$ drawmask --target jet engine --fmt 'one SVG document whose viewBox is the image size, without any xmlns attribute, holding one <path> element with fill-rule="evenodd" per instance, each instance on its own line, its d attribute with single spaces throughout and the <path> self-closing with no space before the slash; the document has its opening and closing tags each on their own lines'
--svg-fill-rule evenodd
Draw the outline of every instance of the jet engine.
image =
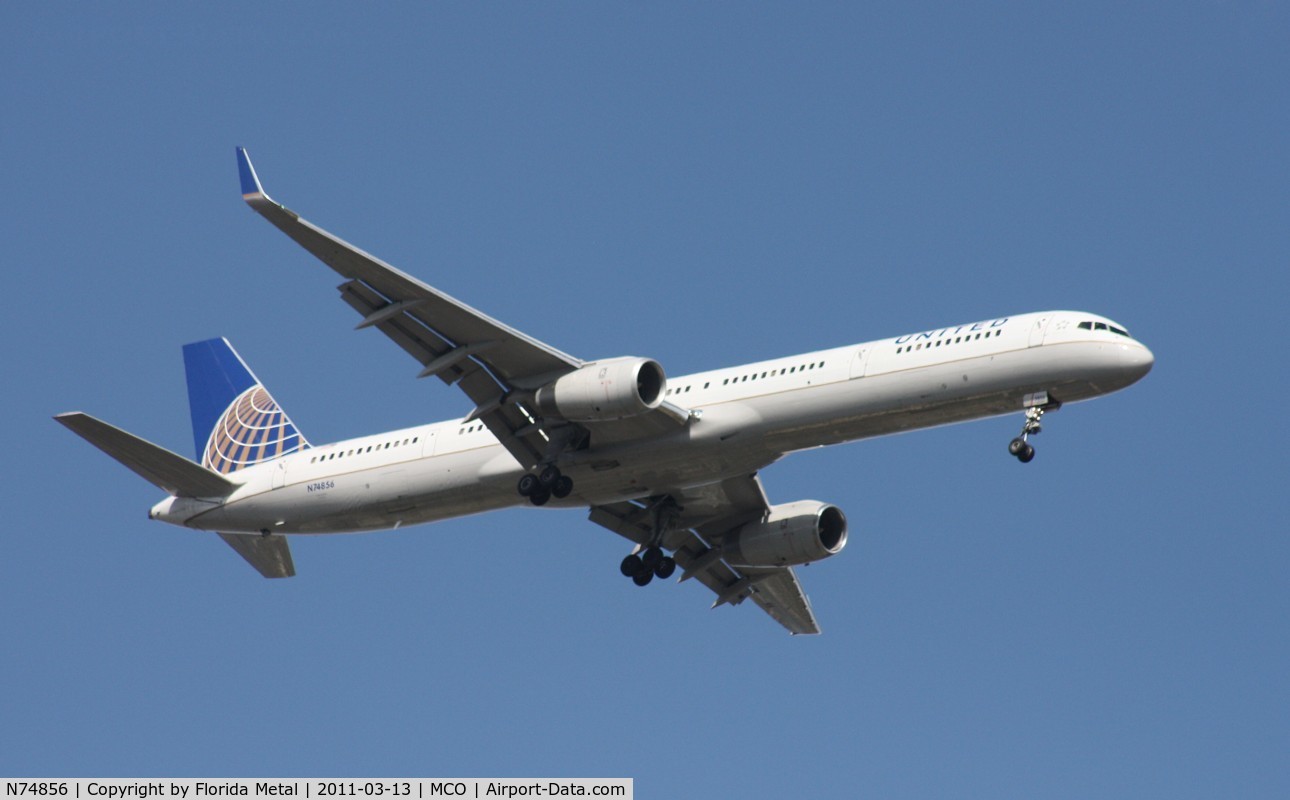
<svg viewBox="0 0 1290 800">
<path fill-rule="evenodd" d="M 653 359 L 625 357 L 594 362 L 564 376 L 537 391 L 535 397 L 536 406 L 543 415 L 579 422 L 615 420 L 638 415 L 658 407 L 665 397 L 666 377 L 661 366 Z"/>
<path fill-rule="evenodd" d="M 777 567 L 798 565 L 820 560 L 838 554 L 847 542 L 847 521 L 842 511 L 835 506 L 817 501 L 804 500 L 771 507 L 770 512 L 764 521 L 747 524 L 725 538 L 723 552 L 725 560 L 733 566 L 762 567 Z"/>
</svg>

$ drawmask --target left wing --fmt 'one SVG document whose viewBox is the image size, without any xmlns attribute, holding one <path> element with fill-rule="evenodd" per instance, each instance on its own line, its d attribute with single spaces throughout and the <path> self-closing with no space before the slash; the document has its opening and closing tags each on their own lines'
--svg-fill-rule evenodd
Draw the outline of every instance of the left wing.
<svg viewBox="0 0 1290 800">
<path fill-rule="evenodd" d="M 630 438 L 686 423 L 689 412 L 666 405 L 635 418 L 594 424 L 562 425 L 559 433 L 543 421 L 527 400 L 533 391 L 583 366 L 583 362 L 506 325 L 404 273 L 305 220 L 266 195 L 244 148 L 237 149 L 243 199 L 256 211 L 347 280 L 340 288 L 342 299 L 364 317 L 357 328 L 376 327 L 423 365 L 418 377 L 436 376 L 448 384 L 457 383 L 476 406 L 467 419 L 482 421 L 524 468 L 532 468 L 545 457 L 552 437 L 575 438 L 592 428 L 608 439 Z"/>
<path fill-rule="evenodd" d="M 743 525 L 761 518 L 769 511 L 769 503 L 759 480 L 755 474 L 670 494 L 676 509 L 661 543 L 664 548 L 674 550 L 673 557 L 683 572 L 681 580 L 696 579 L 717 594 L 713 608 L 726 604 L 736 605 L 750 598 L 792 634 L 819 634 L 820 630 L 809 601 L 791 567 L 762 568 L 734 567 L 723 560 L 721 546 L 724 536 Z M 660 507 L 647 501 L 624 501 L 591 508 L 590 520 L 640 545 L 647 545 L 653 536 Z"/>
</svg>

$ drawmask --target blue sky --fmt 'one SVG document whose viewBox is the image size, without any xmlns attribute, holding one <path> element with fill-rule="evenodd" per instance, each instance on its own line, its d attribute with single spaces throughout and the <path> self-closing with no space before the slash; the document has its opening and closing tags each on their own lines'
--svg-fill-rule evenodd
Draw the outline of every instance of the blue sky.
<svg viewBox="0 0 1290 800">
<path fill-rule="evenodd" d="M 0 206 L 8 288 L 2 339 L 11 388 L 0 402 L 16 428 L 1 464 L 7 511 L 0 568 L 0 774 L 87 776 L 632 776 L 640 797 L 1283 796 L 1290 792 L 1290 613 L 1283 308 L 1289 281 L 1290 15 L 1280 3 L 1221 4 L 938 5 L 502 4 L 7 5 L 0 13 L 0 91 L 6 159 Z M 576 512 L 520 509 L 392 533 L 296 540 L 297 578 L 264 582 L 215 538 L 146 521 L 159 493 L 49 420 L 80 408 L 185 454 L 192 448 L 180 345 L 227 335 L 310 439 L 319 442 L 461 415 L 470 404 L 442 384 L 412 380 L 418 367 L 335 298 L 335 276 L 241 204 L 234 146 L 247 145 L 268 191 L 309 219 L 517 328 L 584 359 L 629 354 L 656 357 L 672 375 L 1047 307 L 1092 310 L 1122 322 L 1157 354 L 1154 373 L 1127 391 L 1047 418 L 1035 462 L 1023 468 L 1004 452 L 1020 415 L 796 455 L 762 472 L 773 503 L 811 497 L 840 504 L 853 524 L 847 552 L 801 572 L 825 635 L 793 639 L 750 606 L 709 610 L 710 595 L 694 584 L 633 587 L 616 572 L 626 545 Z"/>
</svg>

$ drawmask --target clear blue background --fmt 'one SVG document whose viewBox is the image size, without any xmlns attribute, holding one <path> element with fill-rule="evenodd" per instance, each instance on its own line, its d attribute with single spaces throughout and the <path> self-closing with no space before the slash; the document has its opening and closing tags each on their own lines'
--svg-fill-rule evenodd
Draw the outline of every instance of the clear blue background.
<svg viewBox="0 0 1290 800">
<path fill-rule="evenodd" d="M 639 797 L 1284 797 L 1290 794 L 1290 669 L 1285 412 L 1290 14 L 1282 3 L 1012 5 L 470 4 L 7 4 L 0 12 L 5 418 L 0 616 L 0 775 L 111 776 L 634 776 Z M 752 606 L 708 610 L 711 594 L 691 583 L 637 589 L 616 573 L 627 544 L 571 511 L 519 509 L 387 534 L 296 539 L 297 578 L 265 582 L 214 537 L 146 521 L 159 493 L 49 420 L 80 408 L 188 455 L 192 446 L 179 345 L 225 334 L 316 443 L 463 414 L 470 405 L 457 391 L 413 378 L 418 366 L 336 300 L 338 278 L 242 205 L 233 154 L 247 145 L 269 191 L 309 219 L 530 334 L 583 358 L 636 354 L 658 358 L 672 375 L 1030 310 L 1080 308 L 1118 319 L 1157 353 L 1156 371 L 1128 391 L 1051 416 L 1028 468 L 1005 454 L 1021 415 L 796 455 L 762 473 L 774 503 L 810 497 L 841 504 L 853 524 L 846 553 L 801 571 L 825 635 L 791 638 Z"/>
</svg>

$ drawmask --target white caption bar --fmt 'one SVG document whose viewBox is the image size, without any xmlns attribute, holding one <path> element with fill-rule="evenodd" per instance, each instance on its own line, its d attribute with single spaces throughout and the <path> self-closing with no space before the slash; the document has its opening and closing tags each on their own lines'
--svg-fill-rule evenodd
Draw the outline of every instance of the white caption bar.
<svg viewBox="0 0 1290 800">
<path fill-rule="evenodd" d="M 3 800 L 150 800 L 155 797 L 170 800 L 209 800 L 213 798 L 246 798 L 250 800 L 266 800 L 270 798 L 303 798 L 307 800 L 343 800 L 347 798 L 402 800 L 422 800 L 426 798 L 552 798 L 573 797 L 634 799 L 634 781 L 629 778 L 527 778 L 303 779 L 192 779 L 120 778 L 32 779 L 2 778 Z"/>
</svg>

